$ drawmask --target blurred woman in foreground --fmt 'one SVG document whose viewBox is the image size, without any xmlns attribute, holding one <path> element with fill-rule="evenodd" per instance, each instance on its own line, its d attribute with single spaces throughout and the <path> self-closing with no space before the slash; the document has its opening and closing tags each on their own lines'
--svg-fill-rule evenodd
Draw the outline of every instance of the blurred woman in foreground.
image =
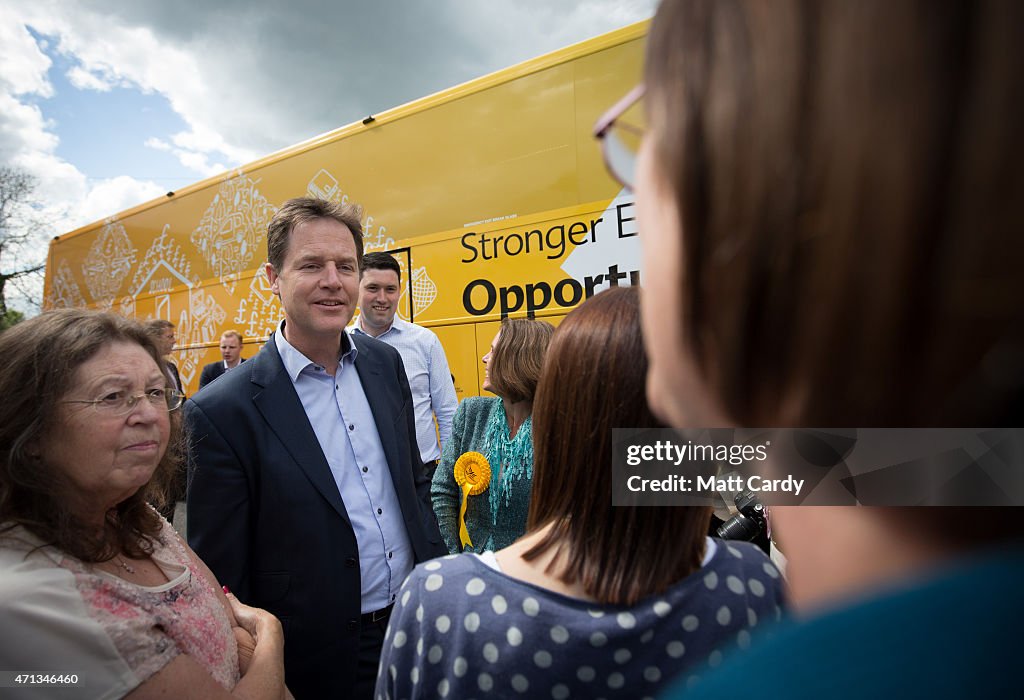
<svg viewBox="0 0 1024 700">
<path fill-rule="evenodd" d="M 1024 174 L 1020 132 L 1024 111 L 1024 2 L 844 0 L 758 2 L 701 0 L 664 0 L 651 26 L 645 75 L 647 130 L 635 165 L 613 148 L 606 153 L 613 172 L 636 192 L 644 266 L 644 330 L 651 361 L 647 391 L 656 413 L 676 427 L 871 427 L 1020 426 L 1024 391 Z M 977 697 L 1015 694 L 1016 639 L 1024 611 L 1018 583 L 1024 576 L 1023 520 L 1016 509 L 790 507 L 773 510 L 773 524 L 788 560 L 787 575 L 805 622 L 714 673 L 685 697 L 724 697 L 737 693 L 737 679 L 752 679 L 758 697 Z M 614 139 L 614 113 L 602 121 L 604 140 Z"/>
<path fill-rule="evenodd" d="M 391 618 L 376 691 L 387 698 L 446 697 L 462 698 L 492 691 L 495 696 L 636 698 L 653 696 L 672 676 L 693 667 L 720 662 L 725 648 L 750 644 L 752 626 L 780 617 L 782 578 L 762 552 L 753 545 L 706 538 L 711 508 L 612 506 L 612 429 L 658 427 L 642 395 L 646 366 L 640 335 L 639 294 L 636 288 L 616 288 L 597 294 L 570 313 L 560 325 L 549 348 L 534 408 L 535 471 L 527 534 L 502 551 L 445 558 L 418 566 L 406 581 Z"/>
<path fill-rule="evenodd" d="M 275 617 L 224 595 L 211 572 L 148 503 L 160 504 L 178 466 L 181 435 L 177 412 L 183 397 L 169 386 L 156 346 L 141 325 L 117 316 L 81 310 L 47 311 L 0 334 L 0 544 L 0 667 L 24 674 L 62 674 L 76 697 L 285 698 L 282 629 Z M 55 692 L 45 684 L 21 686 L 15 697 L 44 697 Z"/>
</svg>

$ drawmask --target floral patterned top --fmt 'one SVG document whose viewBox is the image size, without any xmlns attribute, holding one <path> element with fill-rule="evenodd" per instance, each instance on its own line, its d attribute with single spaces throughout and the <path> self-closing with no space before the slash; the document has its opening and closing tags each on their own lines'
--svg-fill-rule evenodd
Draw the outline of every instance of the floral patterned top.
<svg viewBox="0 0 1024 700">
<path fill-rule="evenodd" d="M 188 654 L 229 691 L 239 680 L 237 645 L 227 612 L 197 560 L 165 520 L 152 558 L 168 578 L 168 582 L 154 587 L 140 586 L 98 570 L 51 547 L 38 548 L 40 540 L 19 526 L 0 534 L 0 629 L 4 630 L 0 645 L 0 665 L 26 674 L 76 674 L 76 696 L 119 699 L 162 669 L 179 654 Z M 20 688 L 11 697 L 42 697 L 53 688 Z"/>
</svg>

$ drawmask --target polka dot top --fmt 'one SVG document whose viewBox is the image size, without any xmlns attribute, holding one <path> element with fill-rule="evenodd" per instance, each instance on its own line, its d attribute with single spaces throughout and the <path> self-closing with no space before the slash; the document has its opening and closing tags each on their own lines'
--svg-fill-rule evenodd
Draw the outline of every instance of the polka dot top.
<svg viewBox="0 0 1024 700">
<path fill-rule="evenodd" d="M 762 551 L 747 543 L 717 541 L 715 553 L 701 569 L 663 593 L 630 607 L 603 605 L 571 598 L 507 576 L 471 554 L 452 555 L 418 565 L 406 581 L 393 611 L 383 650 L 375 697 L 392 700 L 423 697 L 470 698 L 482 696 L 545 698 L 651 698 L 672 678 L 718 664 L 732 647 L 747 647 L 754 626 L 781 618 L 783 602 L 782 577 Z"/>
</svg>

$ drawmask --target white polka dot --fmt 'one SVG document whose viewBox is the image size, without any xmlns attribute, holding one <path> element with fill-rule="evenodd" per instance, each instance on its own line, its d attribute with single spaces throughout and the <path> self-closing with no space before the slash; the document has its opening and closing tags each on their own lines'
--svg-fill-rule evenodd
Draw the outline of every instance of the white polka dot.
<svg viewBox="0 0 1024 700">
<path fill-rule="evenodd" d="M 608 676 L 607 680 L 607 684 L 610 688 L 615 689 L 620 689 L 624 686 L 625 680 L 623 675 L 618 672 L 614 672 Z"/>
<path fill-rule="evenodd" d="M 739 632 L 737 636 L 737 644 L 739 648 L 744 649 L 749 648 L 751 641 L 751 637 L 749 632 L 744 629 Z"/>
<path fill-rule="evenodd" d="M 430 663 L 435 664 L 439 663 L 443 656 L 443 648 L 439 645 L 433 645 L 428 652 L 427 658 Z"/>
<path fill-rule="evenodd" d="M 663 618 L 667 616 L 671 611 L 673 607 L 667 602 L 662 600 L 655 603 L 653 607 L 654 613 L 659 617 Z"/>
<path fill-rule="evenodd" d="M 699 625 L 699 620 L 696 616 L 692 615 L 688 615 L 683 618 L 682 623 L 682 628 L 688 632 L 692 632 L 698 629 Z"/>
<path fill-rule="evenodd" d="M 673 658 L 679 658 L 683 656 L 685 652 L 685 647 L 683 643 L 675 639 L 666 646 L 666 653 Z"/>
<path fill-rule="evenodd" d="M 424 643 L 422 638 L 421 638 L 417 641 L 416 648 L 417 655 L 422 656 L 423 652 L 423 647 Z"/>
<path fill-rule="evenodd" d="M 650 666 L 644 669 L 643 676 L 648 682 L 654 683 L 658 682 L 661 678 L 661 672 L 659 668 L 652 666 Z"/>
<path fill-rule="evenodd" d="M 525 693 L 529 688 L 529 683 L 527 678 L 521 674 L 515 674 L 511 680 L 511 685 L 514 690 L 519 693 Z"/>
<path fill-rule="evenodd" d="M 488 673 L 484 672 L 484 673 L 479 674 L 477 681 L 478 686 L 482 691 L 487 692 L 491 690 L 493 686 L 493 679 Z"/>
<path fill-rule="evenodd" d="M 529 616 L 534 617 L 538 615 L 540 608 L 539 603 L 534 597 L 528 597 L 523 600 L 522 607 L 524 613 Z"/>
<path fill-rule="evenodd" d="M 433 592 L 441 588 L 443 584 L 443 579 L 441 575 L 437 574 L 432 574 L 426 578 L 425 586 L 426 590 Z"/>
<path fill-rule="evenodd" d="M 629 650 L 624 648 L 620 648 L 615 652 L 613 657 L 616 662 L 620 664 L 625 664 L 632 658 L 632 654 Z"/>
<path fill-rule="evenodd" d="M 466 590 L 467 594 L 474 596 L 480 595 L 484 591 L 486 586 L 484 581 L 477 577 L 475 577 L 466 584 Z"/>
<path fill-rule="evenodd" d="M 778 569 L 769 562 L 765 562 L 761 565 L 763 569 L 768 576 L 774 579 L 778 579 L 780 575 Z"/>
<path fill-rule="evenodd" d="M 605 614 L 605 612 L 601 610 L 588 609 L 588 614 L 593 618 L 597 619 L 602 618 Z"/>
<path fill-rule="evenodd" d="M 569 638 L 568 630 L 564 626 L 559 625 L 553 626 L 550 631 L 550 635 L 552 640 L 559 644 L 563 644 L 567 642 Z"/>
<path fill-rule="evenodd" d="M 446 560 L 452 560 L 458 557 L 460 555 L 456 554 L 451 554 L 441 557 L 441 559 Z"/>
<path fill-rule="evenodd" d="M 721 651 L 715 650 L 710 654 L 708 658 L 708 662 L 709 666 L 713 668 L 718 667 L 721 663 L 723 657 Z"/>
<path fill-rule="evenodd" d="M 700 679 L 699 675 L 693 675 L 688 678 L 686 682 L 687 688 L 691 688 L 691 689 L 699 683 Z"/>
<path fill-rule="evenodd" d="M 616 617 L 617 624 L 624 629 L 633 629 L 636 624 L 636 619 L 630 612 L 621 612 Z"/>
<path fill-rule="evenodd" d="M 764 597 L 766 590 L 764 584 L 760 581 L 756 579 L 748 579 L 748 585 L 752 594 L 758 597 Z"/>
<path fill-rule="evenodd" d="M 395 635 L 393 642 L 393 646 L 396 648 L 402 648 L 407 641 L 407 634 L 403 630 L 399 630 Z"/>
<path fill-rule="evenodd" d="M 649 643 L 654 637 L 655 633 L 653 629 L 648 629 L 640 638 L 640 642 L 644 644 Z"/>
<path fill-rule="evenodd" d="M 509 645 L 515 647 L 521 645 L 523 641 L 523 634 L 516 626 L 510 626 L 506 633 L 506 638 Z"/>
<path fill-rule="evenodd" d="M 464 620 L 464 626 L 467 631 L 473 633 L 479 629 L 480 623 L 480 617 L 476 612 L 472 612 L 467 614 Z"/>
<path fill-rule="evenodd" d="M 551 688 L 551 695 L 554 700 L 564 700 L 570 696 L 569 688 L 563 684 L 557 684 Z"/>
<path fill-rule="evenodd" d="M 389 673 L 391 677 L 392 681 L 395 681 L 397 676 L 397 670 L 395 666 L 390 664 L 389 669 Z"/>
<path fill-rule="evenodd" d="M 410 672 L 410 680 L 413 685 L 417 684 L 419 680 L 419 667 L 414 666 Z"/>
<path fill-rule="evenodd" d="M 739 550 L 731 546 L 726 545 L 727 551 L 733 556 L 737 558 L 742 559 L 743 555 Z"/>
<path fill-rule="evenodd" d="M 463 657 L 459 656 L 455 658 L 453 665 L 453 672 L 456 677 L 460 678 L 464 676 L 468 669 L 468 661 Z"/>
<path fill-rule="evenodd" d="M 401 598 L 401 603 L 403 607 L 405 606 L 409 599 L 411 595 L 411 591 L 410 590 L 406 590 L 403 594 Z"/>
<path fill-rule="evenodd" d="M 438 685 L 438 694 L 442 697 L 446 697 L 450 691 L 450 682 L 446 679 L 442 679 Z"/>
<path fill-rule="evenodd" d="M 726 578 L 726 583 L 729 590 L 738 595 L 741 595 L 745 593 L 745 588 L 742 581 L 736 576 L 731 575 Z"/>
<path fill-rule="evenodd" d="M 582 666 L 577 669 L 576 677 L 581 681 L 586 682 L 592 682 L 596 676 L 596 672 L 594 668 L 589 666 Z"/>
<path fill-rule="evenodd" d="M 716 614 L 716 619 L 721 626 L 726 626 L 730 623 L 731 619 L 731 611 L 728 606 L 722 605 L 719 609 Z"/>
<path fill-rule="evenodd" d="M 449 617 L 445 615 L 441 615 L 436 619 L 435 624 L 437 631 L 443 634 L 448 632 L 451 625 L 451 621 Z"/>
<path fill-rule="evenodd" d="M 432 560 L 424 564 L 424 569 L 430 571 L 435 571 L 441 568 L 441 563 L 435 560 Z"/>
<path fill-rule="evenodd" d="M 604 646 L 607 642 L 607 636 L 603 633 L 598 631 L 590 635 L 590 644 L 595 647 L 600 647 Z"/>
<path fill-rule="evenodd" d="M 507 603 L 504 597 L 500 595 L 497 595 L 492 598 L 491 604 L 492 608 L 496 614 L 501 615 L 505 614 L 508 608 Z"/>
<path fill-rule="evenodd" d="M 545 650 L 540 650 L 535 653 L 533 657 L 534 663 L 541 668 L 549 668 L 552 664 L 553 659 L 551 654 Z"/>
<path fill-rule="evenodd" d="M 499 652 L 497 647 L 495 644 L 488 642 L 482 649 L 483 658 L 492 664 L 497 662 L 499 657 Z"/>
<path fill-rule="evenodd" d="M 422 605 L 419 605 L 415 613 L 415 617 L 418 622 L 422 622 L 424 614 L 424 609 Z"/>
<path fill-rule="evenodd" d="M 747 608 L 748 626 L 752 627 L 756 626 L 758 622 L 758 618 L 757 614 L 753 608 Z"/>
<path fill-rule="evenodd" d="M 713 590 L 717 587 L 718 583 L 718 576 L 716 571 L 712 571 L 705 575 L 704 580 L 704 584 L 709 590 Z"/>
</svg>

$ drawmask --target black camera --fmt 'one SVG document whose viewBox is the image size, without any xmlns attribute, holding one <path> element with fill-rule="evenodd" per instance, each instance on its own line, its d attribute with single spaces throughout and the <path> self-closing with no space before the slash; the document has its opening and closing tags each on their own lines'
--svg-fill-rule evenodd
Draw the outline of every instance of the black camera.
<svg viewBox="0 0 1024 700">
<path fill-rule="evenodd" d="M 767 530 L 767 512 L 765 506 L 760 502 L 751 490 L 737 495 L 734 500 L 738 512 L 722 524 L 717 530 L 717 536 L 724 539 L 752 541 Z"/>
</svg>

